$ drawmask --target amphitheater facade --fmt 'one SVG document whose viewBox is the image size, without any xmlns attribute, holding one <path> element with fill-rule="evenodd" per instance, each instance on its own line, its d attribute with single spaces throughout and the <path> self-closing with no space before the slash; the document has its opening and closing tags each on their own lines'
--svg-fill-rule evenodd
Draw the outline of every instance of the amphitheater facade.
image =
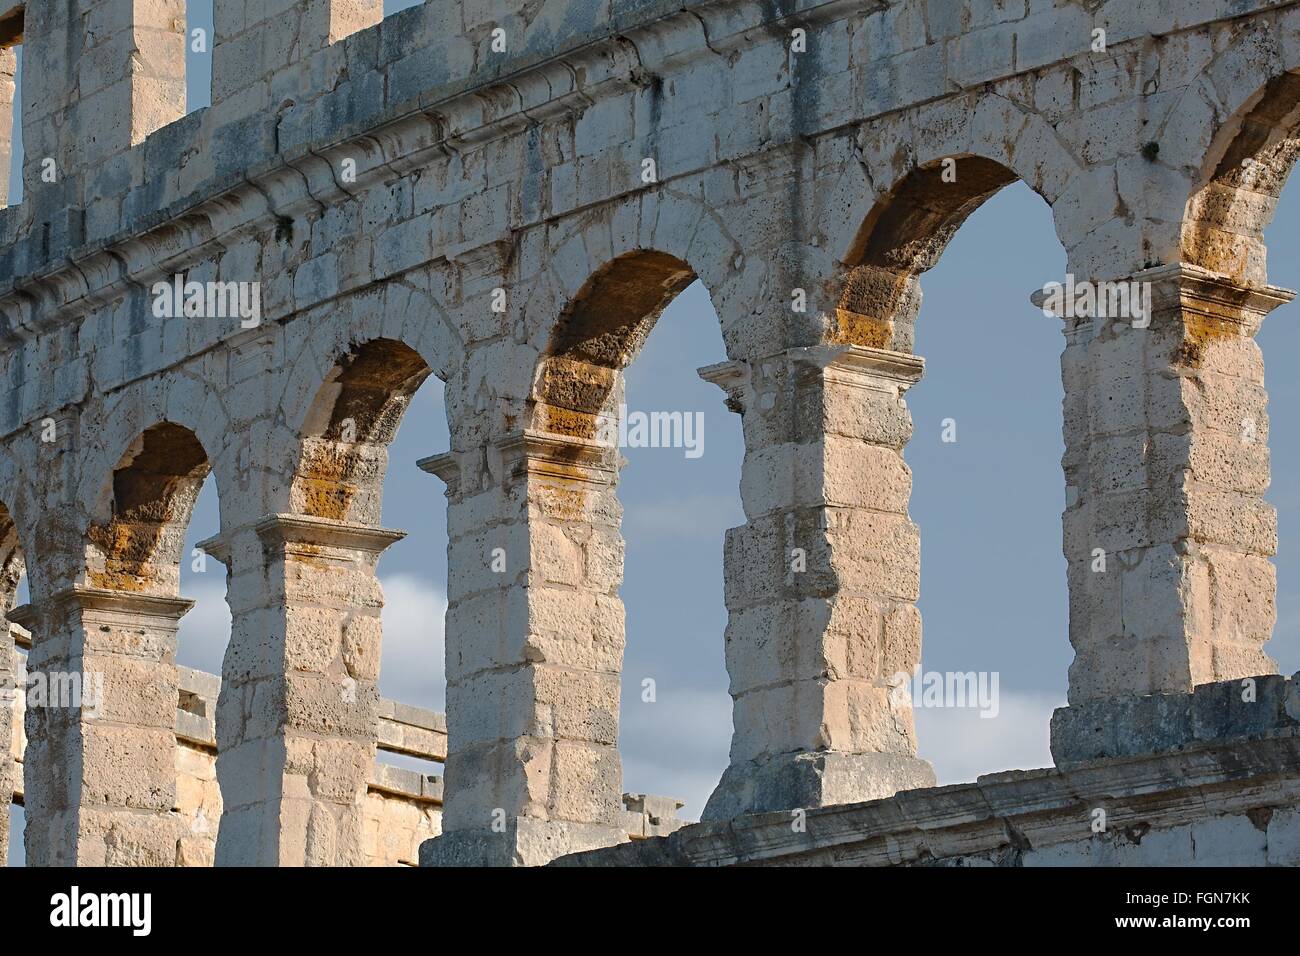
<svg viewBox="0 0 1300 956">
<path fill-rule="evenodd" d="M 0 212 L 0 578 L 10 625 L 0 676 L 13 684 L 21 644 L 30 681 L 98 675 L 102 706 L 0 708 L 0 784 L 25 804 L 27 862 L 37 865 L 452 865 L 825 864 L 1300 863 L 1300 693 L 1262 650 L 1275 625 L 1276 513 L 1262 497 L 1270 479 L 1259 323 L 1294 294 L 1269 284 L 1263 233 L 1300 147 L 1300 4 L 1292 0 L 432 0 L 384 19 L 380 0 L 215 0 L 211 106 L 185 115 L 184 0 L 0 0 L 0 98 L 21 114 L 25 198 Z M 1117 315 L 1063 307 L 1064 552 L 1069 564 L 1069 703 L 1052 720 L 1053 766 L 938 789 L 893 676 L 920 663 L 919 534 L 908 515 L 907 392 L 925 370 L 913 347 L 922 278 L 965 219 L 1001 187 L 1022 180 L 1050 205 L 1072 289 L 1137 290 Z M 743 523 L 725 537 L 726 658 L 734 703 L 731 760 L 698 825 L 679 827 L 674 800 L 623 793 L 617 739 L 624 632 L 618 450 L 601 437 L 623 394 L 623 375 L 667 302 L 695 279 L 708 287 L 729 361 L 700 371 L 744 424 Z M 420 462 L 449 502 L 446 717 L 380 698 L 380 556 L 401 534 L 378 524 L 388 445 L 416 388 L 431 375 L 444 381 L 451 442 Z M 225 566 L 232 631 L 220 678 L 176 666 L 181 547 L 199 485 L 212 473 L 220 501 L 220 533 L 203 547 Z M 376 768 L 377 749 L 446 761 L 440 779 Z M 23 44 L 22 103 L 12 103 L 14 44 Z M 23 573 L 31 602 L 14 608 Z"/>
</svg>

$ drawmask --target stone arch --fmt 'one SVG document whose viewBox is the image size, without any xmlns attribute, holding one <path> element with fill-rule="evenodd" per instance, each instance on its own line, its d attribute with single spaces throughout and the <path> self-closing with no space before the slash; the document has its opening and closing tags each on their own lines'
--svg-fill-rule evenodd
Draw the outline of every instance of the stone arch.
<svg viewBox="0 0 1300 956">
<path fill-rule="evenodd" d="M 29 570 L 28 565 L 34 560 L 35 552 L 36 527 L 30 521 L 31 517 L 39 514 L 40 510 L 32 499 L 32 490 L 24 470 L 9 454 L 0 452 L 0 543 L 0 580 L 3 580 L 4 554 L 10 546 L 17 548 L 23 556 L 23 567 L 19 572 L 19 577 Z"/>
<path fill-rule="evenodd" d="M 838 278 L 834 313 L 827 316 L 826 338 L 830 342 L 911 353 L 914 345 L 914 324 L 920 305 L 919 275 L 934 266 L 961 225 L 990 197 L 1019 178 L 1012 169 L 1000 162 L 976 154 L 940 158 L 910 170 L 883 196 L 873 204 L 844 255 L 845 272 Z"/>
<path fill-rule="evenodd" d="M 542 359 L 533 390 L 533 427 L 538 430 L 593 440 L 612 411 L 610 404 L 617 398 L 619 373 L 632 362 L 667 305 L 697 277 L 692 267 L 678 257 L 654 250 L 645 249 L 627 253 L 605 264 L 588 279 L 558 319 Z"/>
<path fill-rule="evenodd" d="M 301 456 L 295 469 L 290 494 L 292 512 L 322 518 L 377 524 L 379 520 L 383 479 L 387 464 L 387 449 L 415 392 L 433 370 L 418 351 L 398 340 L 378 338 L 359 344 L 353 343 L 324 378 L 301 423 Z"/>
<path fill-rule="evenodd" d="M 613 396 L 619 373 L 635 358 L 665 307 L 696 278 L 703 283 L 714 305 L 747 282 L 749 265 L 726 222 L 706 204 L 702 196 L 666 188 L 651 193 L 639 194 L 573 218 L 550 244 L 549 264 L 539 280 L 530 280 L 524 319 L 538 363 L 531 382 L 526 420 L 536 429 L 581 437 L 592 437 L 598 425 L 595 420 Z M 721 315 L 724 342 L 731 353 L 733 344 L 727 340 L 727 323 Z"/>
<path fill-rule="evenodd" d="M 1287 72 L 1274 76 L 1248 96 L 1216 130 L 1192 186 L 1183 217 L 1180 254 L 1183 261 L 1256 287 L 1267 285 L 1266 250 L 1262 235 L 1272 220 L 1280 195 L 1300 154 L 1300 72 Z"/>
<path fill-rule="evenodd" d="M 6 614 L 13 609 L 19 584 L 26 571 L 26 559 L 19 528 L 8 507 L 0 499 L 0 613 Z"/>
<path fill-rule="evenodd" d="M 95 498 L 87 530 L 87 577 L 92 586 L 112 590 L 172 595 L 179 590 L 179 566 L 184 535 L 198 493 L 211 468 L 208 452 L 191 429 L 165 419 L 143 430 L 125 449 Z"/>
</svg>

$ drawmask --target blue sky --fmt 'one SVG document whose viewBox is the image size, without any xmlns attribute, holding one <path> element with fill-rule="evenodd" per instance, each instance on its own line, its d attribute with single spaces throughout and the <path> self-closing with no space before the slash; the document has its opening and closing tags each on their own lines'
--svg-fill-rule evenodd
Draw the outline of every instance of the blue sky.
<svg viewBox="0 0 1300 956">
<path fill-rule="evenodd" d="M 936 268 L 925 275 L 916 349 L 928 362 L 924 378 L 908 395 L 916 430 L 905 456 L 915 475 L 911 512 L 922 534 L 923 669 L 927 670 L 999 672 L 1002 710 L 996 719 L 980 719 L 975 711 L 920 709 L 917 719 L 921 755 L 933 761 L 943 784 L 973 779 L 980 772 L 1048 766 L 1047 719 L 1064 698 L 1069 660 L 1065 564 L 1061 551 L 1061 325 L 1028 303 L 1029 293 L 1063 276 L 1066 261 L 1045 202 L 1019 183 L 991 198 L 959 231 Z M 621 745 L 627 791 L 670 794 L 687 799 L 686 815 L 695 819 L 727 761 L 731 713 L 723 659 L 722 540 L 725 529 L 742 523 L 738 489 L 742 448 L 739 417 L 725 410 L 720 390 L 699 380 L 694 370 L 725 359 L 716 316 L 698 282 L 670 305 L 626 376 L 629 410 L 700 411 L 704 416 L 705 454 L 688 460 L 679 449 L 628 449 L 619 493 L 625 507 L 627 643 Z M 388 697 L 443 708 L 442 624 L 446 574 L 446 514 L 441 481 L 416 469 L 414 461 L 449 447 L 440 381 L 431 378 L 419 391 L 391 448 L 383 522 L 411 533 L 384 556 L 379 567 L 387 598 L 381 689 Z M 1268 496 L 1279 509 L 1279 620 L 1270 649 L 1285 674 L 1300 669 L 1300 499 L 1294 477 L 1300 467 L 1300 305 L 1287 305 L 1268 317 L 1260 334 L 1270 394 L 1274 486 Z M 201 575 L 182 567 L 182 593 L 199 601 L 181 628 L 180 662 L 218 672 L 229 630 L 222 565 L 211 560 Z M 1287 189 L 1268 238 L 1272 283 L 1300 287 L 1300 186 Z M 217 531 L 216 498 L 209 480 L 191 522 L 188 547 Z M 641 703 L 641 681 L 648 676 L 657 682 L 657 702 Z M 957 442 L 939 441 L 944 418 L 957 420 Z M 191 109 L 204 104 L 200 90 L 192 90 Z"/>
</svg>

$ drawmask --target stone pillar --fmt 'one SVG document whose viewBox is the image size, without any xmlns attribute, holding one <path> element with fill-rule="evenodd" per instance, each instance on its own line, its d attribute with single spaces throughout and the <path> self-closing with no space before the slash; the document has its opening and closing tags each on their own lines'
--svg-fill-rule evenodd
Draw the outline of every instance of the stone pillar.
<svg viewBox="0 0 1300 956">
<path fill-rule="evenodd" d="M 1099 727 L 1096 707 L 1115 697 L 1186 693 L 1204 683 L 1274 673 L 1277 665 L 1262 651 L 1275 622 L 1276 512 L 1263 496 L 1269 484 L 1268 423 L 1262 356 L 1253 338 L 1266 314 L 1295 294 L 1278 288 L 1246 288 L 1194 266 L 1178 264 L 1150 269 L 1131 278 L 1133 294 L 1150 294 L 1150 320 L 1067 318 L 1063 361 L 1067 502 L 1063 519 L 1070 594 L 1070 639 L 1076 655 L 1069 674 L 1069 707 L 1058 711 L 1053 721 L 1053 751 L 1058 760 L 1079 756 L 1090 727 Z"/>
<path fill-rule="evenodd" d="M 17 782 L 15 778 L 14 721 L 19 690 L 16 671 L 16 655 L 9 625 L 0 624 L 3 629 L 0 633 L 0 868 L 8 865 L 8 842 L 10 822 L 10 808 Z"/>
<path fill-rule="evenodd" d="M 175 718 L 178 696 L 175 656 L 178 622 L 194 602 L 177 598 L 74 586 L 10 612 L 9 619 L 31 630 L 34 637 L 28 660 L 30 684 L 25 718 L 27 745 L 24 757 L 27 865 L 84 866 L 174 866 L 180 829 L 175 809 Z"/>
<path fill-rule="evenodd" d="M 362 809 L 377 736 L 382 592 L 374 571 L 381 554 L 402 532 L 324 518 L 276 513 L 230 535 L 203 542 L 200 546 L 227 565 L 232 627 L 217 708 L 217 771 L 224 805 L 216 851 L 216 865 L 363 865 Z"/>
<path fill-rule="evenodd" d="M 447 481 L 449 501 L 449 572 L 446 647 L 448 750 L 442 836 L 422 845 L 421 865 L 539 865 L 565 854 L 621 842 L 621 764 L 617 747 L 625 611 L 618 596 L 624 562 L 616 488 L 618 449 L 593 440 L 527 431 L 509 436 L 481 452 L 424 459 L 419 466 Z"/>
<path fill-rule="evenodd" d="M 0 47 L 0 206 L 8 206 L 10 181 L 9 172 L 11 164 L 13 144 L 12 140 L 13 118 L 16 105 L 14 101 L 15 96 L 16 52 L 12 47 Z M 4 25 L 0 23 L 0 30 Z"/>
<path fill-rule="evenodd" d="M 304 69 L 303 61 L 346 36 L 379 23 L 383 17 L 383 0 L 292 0 L 288 3 L 247 3 L 242 0 L 214 0 L 214 32 L 212 74 L 212 105 L 221 123 L 262 112 L 270 105 L 309 91 L 313 82 L 319 84 L 321 72 Z"/>
<path fill-rule="evenodd" d="M 65 0 L 28 4 L 25 12 L 22 115 L 25 158 L 26 182 L 31 191 L 39 181 L 41 160 L 55 159 L 59 183 L 76 170 L 95 165 L 144 140 L 148 134 L 185 115 L 185 0 Z"/>
<path fill-rule="evenodd" d="M 902 394 L 921 377 L 923 361 L 912 354 L 850 345 L 792 349 L 750 365 L 734 362 L 701 370 L 701 376 L 727 390 L 729 407 L 743 415 L 746 451 L 740 486 L 747 522 L 727 533 L 724 557 L 727 607 L 726 658 L 734 703 L 731 763 L 704 810 L 704 820 L 729 819 L 741 814 L 846 803 L 890 796 L 901 790 L 935 785 L 931 766 L 918 758 L 907 682 L 920 662 L 919 535 L 907 512 L 912 478 L 901 453 L 913 429 Z"/>
</svg>

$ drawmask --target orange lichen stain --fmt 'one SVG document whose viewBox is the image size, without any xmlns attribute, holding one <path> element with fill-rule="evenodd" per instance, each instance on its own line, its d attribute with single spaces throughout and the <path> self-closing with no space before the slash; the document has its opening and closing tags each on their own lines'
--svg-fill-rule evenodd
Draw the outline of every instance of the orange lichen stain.
<svg viewBox="0 0 1300 956">
<path fill-rule="evenodd" d="M 331 566 L 331 562 L 325 555 L 324 549 L 312 545 L 302 544 L 296 544 L 292 552 L 286 554 L 286 562 L 315 570 L 325 570 Z"/>
<path fill-rule="evenodd" d="M 293 496 L 302 514 L 336 520 L 345 520 L 352 501 L 358 489 L 354 485 L 340 481 L 321 478 L 299 476 L 294 482 Z"/>
<path fill-rule="evenodd" d="M 308 515 L 343 521 L 359 488 L 350 479 L 356 471 L 359 461 L 354 446 L 331 442 L 314 444 L 308 451 L 293 484 L 293 498 L 302 512 Z"/>
<path fill-rule="evenodd" d="M 1229 232 L 1208 221 L 1189 224 L 1183 243 L 1185 260 L 1234 280 L 1241 280 L 1247 269 L 1249 261 L 1249 240 L 1235 233 Z"/>
<path fill-rule="evenodd" d="M 1189 368 L 1199 368 L 1204 362 L 1208 348 L 1215 342 L 1229 340 L 1240 337 L 1245 334 L 1242 324 L 1232 319 L 1222 319 L 1199 315 L 1188 315 L 1185 319 L 1183 340 L 1173 359 L 1173 365 Z"/>
<path fill-rule="evenodd" d="M 849 344 L 872 348 L 891 349 L 893 345 L 894 331 L 894 322 L 876 317 L 854 312 L 838 307 L 835 314 L 835 327 L 830 332 L 829 338 L 833 344 Z"/>
<path fill-rule="evenodd" d="M 149 587 L 153 576 L 145 572 L 161 536 L 162 526 L 158 524 L 141 524 L 113 520 L 107 525 L 92 525 L 88 530 L 87 537 L 105 556 L 104 570 L 88 569 L 88 577 L 93 586 L 113 590 L 141 592 Z"/>
<path fill-rule="evenodd" d="M 546 404 L 594 414 L 602 408 L 617 380 L 617 373 L 613 368 L 557 356 L 547 359 L 542 369 L 537 391 L 539 399 Z"/>
<path fill-rule="evenodd" d="M 548 404 L 538 404 L 536 420 L 538 430 L 555 434 L 588 439 L 594 439 L 598 432 L 598 421 L 596 416 L 590 413 Z"/>
</svg>

